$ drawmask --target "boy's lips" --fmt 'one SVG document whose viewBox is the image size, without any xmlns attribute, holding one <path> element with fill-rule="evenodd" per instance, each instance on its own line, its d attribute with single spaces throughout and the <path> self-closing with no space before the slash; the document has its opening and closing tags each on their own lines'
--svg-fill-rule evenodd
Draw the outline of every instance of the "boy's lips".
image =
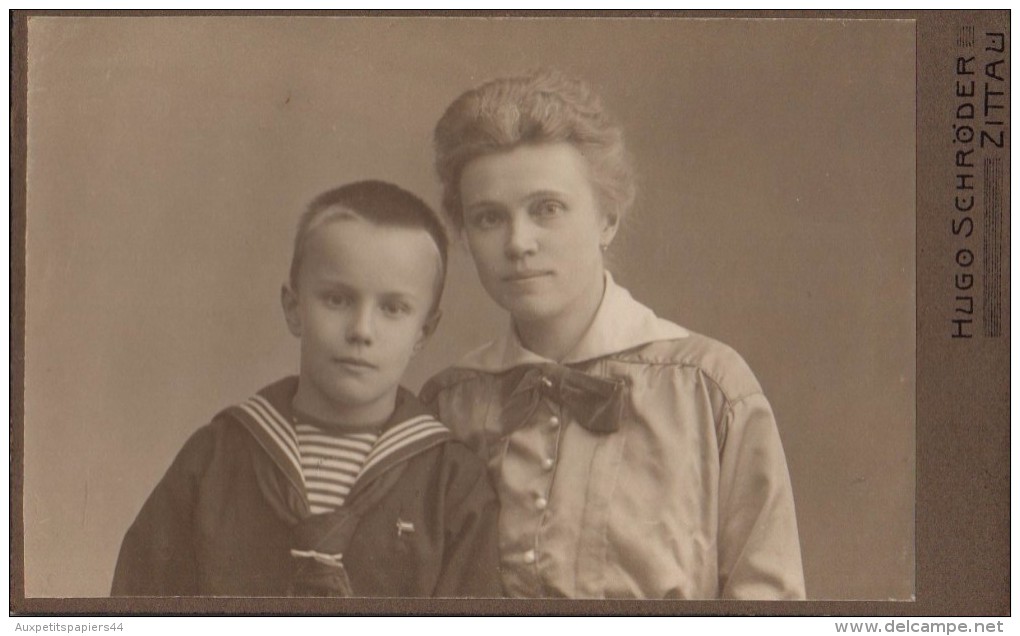
<svg viewBox="0 0 1020 636">
<path fill-rule="evenodd" d="M 376 365 L 373 364 L 364 359 L 352 357 L 337 357 L 332 360 L 338 364 L 352 368 L 365 369 L 377 369 Z"/>
</svg>

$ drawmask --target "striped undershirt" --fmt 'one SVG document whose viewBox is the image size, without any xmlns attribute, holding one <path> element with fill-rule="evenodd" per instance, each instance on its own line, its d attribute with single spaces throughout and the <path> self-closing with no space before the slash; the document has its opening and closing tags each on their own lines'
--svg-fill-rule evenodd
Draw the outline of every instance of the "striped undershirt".
<svg viewBox="0 0 1020 636">
<path fill-rule="evenodd" d="M 366 432 L 335 431 L 303 422 L 297 422 L 295 429 L 303 473 L 312 515 L 332 512 L 342 505 L 378 436 L 378 431 Z"/>
</svg>

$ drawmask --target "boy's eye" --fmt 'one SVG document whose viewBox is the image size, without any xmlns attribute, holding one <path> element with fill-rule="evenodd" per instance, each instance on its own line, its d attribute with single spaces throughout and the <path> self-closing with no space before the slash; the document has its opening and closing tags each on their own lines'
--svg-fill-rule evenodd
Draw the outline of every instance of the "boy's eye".
<svg viewBox="0 0 1020 636">
<path fill-rule="evenodd" d="M 563 213 L 566 209 L 565 205 L 559 201 L 552 199 L 546 199 L 538 202 L 534 207 L 532 211 L 533 215 L 541 219 L 546 219 L 556 217 Z"/>
<path fill-rule="evenodd" d="M 332 307 L 343 307 L 350 304 L 350 296 L 346 294 L 332 292 L 324 294 L 323 299 L 326 305 Z"/>
<path fill-rule="evenodd" d="M 387 302 L 382 304 L 381 308 L 385 314 L 392 317 L 405 315 L 409 313 L 411 309 L 410 306 L 402 302 Z"/>
<path fill-rule="evenodd" d="M 477 229 L 490 229 L 495 227 L 500 224 L 503 215 L 497 210 L 489 209 L 484 209 L 470 214 L 470 222 L 471 226 Z"/>
</svg>

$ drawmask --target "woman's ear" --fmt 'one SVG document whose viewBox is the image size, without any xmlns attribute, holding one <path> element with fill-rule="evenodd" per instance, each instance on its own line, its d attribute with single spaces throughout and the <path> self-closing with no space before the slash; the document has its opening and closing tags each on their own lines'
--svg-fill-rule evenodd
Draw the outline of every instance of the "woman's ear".
<svg viewBox="0 0 1020 636">
<path fill-rule="evenodd" d="M 297 292 L 291 289 L 289 285 L 285 284 L 281 286 L 281 303 L 288 328 L 292 335 L 300 338 L 302 333 L 298 297 Z"/>
<path fill-rule="evenodd" d="M 600 246 L 604 251 L 611 244 L 618 230 L 620 217 L 618 213 L 613 212 L 605 214 L 604 223 L 600 238 Z"/>
</svg>

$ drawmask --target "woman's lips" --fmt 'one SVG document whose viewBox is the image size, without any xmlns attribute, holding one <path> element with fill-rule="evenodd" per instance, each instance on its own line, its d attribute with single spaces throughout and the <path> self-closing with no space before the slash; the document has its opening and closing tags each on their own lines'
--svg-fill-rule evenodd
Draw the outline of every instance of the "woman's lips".
<svg viewBox="0 0 1020 636">
<path fill-rule="evenodd" d="M 525 270 L 527 271 L 515 272 L 503 277 L 504 282 L 514 283 L 517 282 L 525 282 L 536 279 L 552 275 L 552 271 L 538 270 Z"/>
</svg>

